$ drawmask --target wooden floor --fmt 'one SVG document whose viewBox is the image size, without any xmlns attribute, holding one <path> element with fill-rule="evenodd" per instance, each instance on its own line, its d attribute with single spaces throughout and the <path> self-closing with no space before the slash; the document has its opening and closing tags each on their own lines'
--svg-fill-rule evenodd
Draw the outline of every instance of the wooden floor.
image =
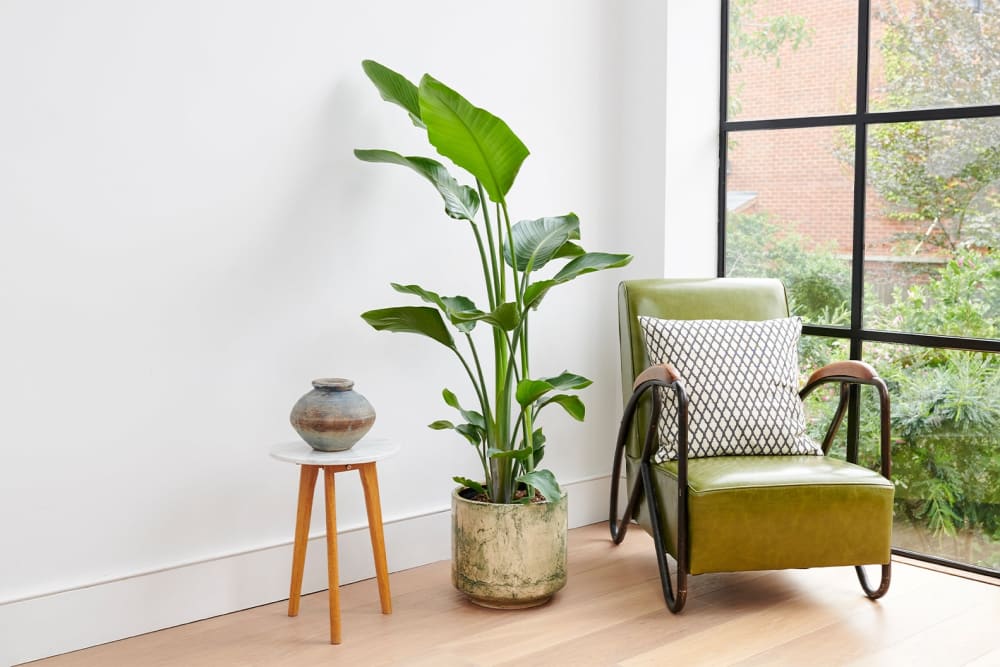
<svg viewBox="0 0 1000 667">
<path fill-rule="evenodd" d="M 610 544 L 605 523 L 571 530 L 569 585 L 548 605 L 531 610 L 506 612 L 480 608 L 466 602 L 451 586 L 449 563 L 441 562 L 391 575 L 394 614 L 382 616 L 374 579 L 342 587 L 343 645 L 329 645 L 326 593 L 304 596 L 299 617 L 288 618 L 284 601 L 36 662 L 47 666 L 106 665 L 352 665 L 464 666 L 481 665 L 677 665 L 801 665 L 1000 666 L 1000 586 L 896 562 L 890 593 L 876 604 L 863 597 L 852 568 L 704 575 L 691 578 L 687 608 L 677 617 L 667 612 L 661 596 L 651 538 L 634 529 L 619 548 Z"/>
</svg>

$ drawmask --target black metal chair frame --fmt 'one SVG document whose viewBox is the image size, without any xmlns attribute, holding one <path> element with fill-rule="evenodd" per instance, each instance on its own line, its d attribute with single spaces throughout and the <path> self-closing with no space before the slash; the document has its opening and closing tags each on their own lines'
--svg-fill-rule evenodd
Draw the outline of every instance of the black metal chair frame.
<svg viewBox="0 0 1000 667">
<path fill-rule="evenodd" d="M 644 394 L 652 388 L 661 388 L 677 395 L 678 443 L 678 464 L 677 481 L 678 495 L 676 585 L 671 584 L 657 497 L 653 492 L 645 493 L 664 599 L 671 612 L 678 613 L 683 609 L 687 598 L 688 554 L 688 479 L 688 398 L 681 380 L 671 367 L 659 377 L 644 380 L 645 373 L 638 378 L 631 397 L 626 404 L 617 439 L 611 480 L 609 526 L 613 542 L 616 546 L 623 541 L 644 490 L 653 488 L 651 480 L 653 457 L 658 448 L 657 426 L 662 408 L 661 391 L 652 391 L 652 408 L 639 463 L 639 474 L 629 493 L 626 507 L 619 521 L 617 509 L 623 454 L 637 409 Z M 821 385 L 834 382 L 840 383 L 840 401 L 822 444 L 824 456 L 828 453 L 848 407 L 851 385 L 868 385 L 877 388 L 880 404 L 880 473 L 887 479 L 891 479 L 890 424 L 890 401 L 886 385 L 880 377 L 863 378 L 841 374 L 832 374 L 813 379 L 799 392 L 800 399 L 804 399 Z M 862 565 L 855 566 L 859 582 L 867 597 L 873 600 L 880 598 L 888 591 L 891 579 L 891 563 L 881 564 L 881 579 L 878 588 L 872 590 Z M 847 461 L 856 464 L 856 453 L 849 450 Z"/>
</svg>

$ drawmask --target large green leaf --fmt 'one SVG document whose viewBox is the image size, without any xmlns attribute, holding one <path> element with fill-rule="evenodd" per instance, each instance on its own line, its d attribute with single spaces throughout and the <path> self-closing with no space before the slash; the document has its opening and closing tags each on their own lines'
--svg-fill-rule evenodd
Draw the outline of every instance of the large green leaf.
<svg viewBox="0 0 1000 667">
<path fill-rule="evenodd" d="M 518 383 L 515 394 L 516 400 L 522 407 L 529 405 L 537 400 L 550 391 L 555 388 L 552 384 L 544 380 L 523 379 Z"/>
<path fill-rule="evenodd" d="M 632 256 L 627 254 L 604 253 L 598 252 L 590 253 L 588 252 L 573 259 L 569 262 L 558 272 L 552 278 L 557 283 L 564 283 L 584 274 L 607 269 L 625 266 L 632 260 Z"/>
<path fill-rule="evenodd" d="M 480 205 L 478 193 L 470 187 L 461 185 L 453 178 L 442 164 L 432 159 L 418 156 L 404 156 L 388 150 L 368 149 L 356 149 L 354 153 L 358 159 L 368 162 L 395 164 L 408 167 L 427 179 L 437 190 L 444 201 L 446 214 L 453 218 L 474 221 Z"/>
<path fill-rule="evenodd" d="M 474 311 L 466 311 L 454 313 L 455 322 L 470 322 L 481 321 L 506 331 L 511 331 L 517 327 L 520 322 L 520 315 L 518 307 L 515 302 L 507 302 L 495 308 L 492 312 Z"/>
<path fill-rule="evenodd" d="M 534 430 L 532 437 L 533 461 L 534 465 L 537 466 L 544 456 L 546 438 L 541 427 Z M 523 448 L 527 446 L 524 440 L 522 438 L 521 447 Z"/>
<path fill-rule="evenodd" d="M 571 242 L 565 242 L 553 256 L 553 259 L 569 257 L 574 257 L 585 254 L 586 251 L 581 246 Z"/>
<path fill-rule="evenodd" d="M 484 431 L 480 428 L 473 424 L 466 423 L 456 425 L 447 420 L 437 420 L 428 425 L 432 430 L 454 430 L 464 437 L 470 444 L 477 446 L 481 444 L 484 436 Z"/>
<path fill-rule="evenodd" d="M 419 96 L 417 86 L 398 73 L 372 60 L 364 60 L 361 65 L 366 74 L 378 90 L 383 100 L 396 104 L 408 111 L 413 124 L 422 128 L 425 126 L 420 117 Z"/>
<path fill-rule="evenodd" d="M 420 334 L 431 338 L 454 350 L 455 348 L 454 340 L 439 312 L 433 308 L 425 307 L 393 307 L 368 311 L 362 314 L 362 318 L 371 326 L 377 330 Z"/>
<path fill-rule="evenodd" d="M 456 425 L 455 430 L 466 438 L 472 445 L 477 446 L 481 444 L 484 437 L 484 433 L 483 430 L 472 424 L 467 423 Z"/>
<path fill-rule="evenodd" d="M 443 311 L 448 312 L 479 312 L 473 301 L 467 297 L 461 296 L 449 297 L 445 296 L 441 296 L 434 292 L 423 288 L 416 284 L 404 285 L 396 283 L 391 283 L 391 287 L 400 293 L 411 294 L 418 296 L 426 302 L 436 305 Z"/>
<path fill-rule="evenodd" d="M 528 459 L 532 452 L 530 449 L 522 448 L 507 450 L 502 450 L 490 447 L 487 451 L 488 457 L 492 459 L 513 460 L 523 461 Z"/>
<path fill-rule="evenodd" d="M 530 152 L 504 121 L 485 110 L 474 106 L 458 93 L 427 74 L 420 80 L 419 95 L 420 116 L 427 128 L 429 141 L 440 153 L 471 173 L 484 187 L 493 202 L 502 202 L 512 185 L 521 165 Z"/>
<path fill-rule="evenodd" d="M 488 497 L 488 491 L 483 485 L 483 484 L 465 477 L 455 476 L 452 480 L 478 493 Z"/>
<path fill-rule="evenodd" d="M 523 408 L 537 401 L 551 391 L 556 390 L 579 389 L 589 386 L 592 382 L 587 378 L 564 371 L 561 375 L 549 378 L 535 379 L 523 379 L 518 383 L 515 394 L 516 399 Z M 584 410 L 582 402 L 578 397 L 565 394 L 559 394 L 544 401 L 539 407 L 539 409 L 552 402 L 562 405 L 575 419 L 582 420 Z"/>
<path fill-rule="evenodd" d="M 442 390 L 442 396 L 444 401 L 448 406 L 459 410 L 461 409 L 460 404 L 457 397 L 454 392 L 446 388 Z"/>
<path fill-rule="evenodd" d="M 548 398 L 539 405 L 539 411 L 546 406 L 553 403 L 562 406 L 568 414 L 578 421 L 584 421 L 585 415 L 585 406 L 578 396 L 567 394 L 557 394 Z"/>
<path fill-rule="evenodd" d="M 484 416 L 478 412 L 465 410 L 460 404 L 456 395 L 450 390 L 446 388 L 442 392 L 443 399 L 447 405 L 459 411 L 462 416 L 473 426 L 481 430 L 485 431 L 486 425 Z"/>
<path fill-rule="evenodd" d="M 401 293 L 416 295 L 426 302 L 436 305 L 460 331 L 469 332 L 475 327 L 477 319 L 462 319 L 457 316 L 461 313 L 481 313 L 469 298 L 462 296 L 447 297 L 443 296 L 414 284 L 408 285 L 403 285 L 396 283 L 391 283 L 392 288 Z"/>
<path fill-rule="evenodd" d="M 592 381 L 585 377 L 565 371 L 563 371 L 560 375 L 541 379 L 551 384 L 554 388 L 559 390 L 582 389 L 591 385 Z"/>
<path fill-rule="evenodd" d="M 606 269 L 615 268 L 627 265 L 632 259 L 632 255 L 607 253 L 584 253 L 571 260 L 550 279 L 529 284 L 525 289 L 524 296 L 524 303 L 526 307 L 537 308 L 542 299 L 552 287 L 568 282 L 581 275 Z"/>
<path fill-rule="evenodd" d="M 550 280 L 544 280 L 529 284 L 524 291 L 524 303 L 525 307 L 530 307 L 537 308 L 542 299 L 550 289 L 559 283 L 557 281 L 549 279 Z"/>
<path fill-rule="evenodd" d="M 554 476 L 549 470 L 536 470 L 517 477 L 515 481 L 524 483 L 537 489 L 549 501 L 555 501 L 563 497 L 563 492 L 556 481 Z"/>
<path fill-rule="evenodd" d="M 579 238 L 579 219 L 575 214 L 571 213 L 564 216 L 542 218 L 534 220 L 522 220 L 510 229 L 516 256 L 516 269 L 520 271 L 541 269 L 548 261 L 554 257 L 569 240 Z M 510 251 L 510 239 L 505 244 L 504 253 L 507 264 L 513 266 Z"/>
</svg>

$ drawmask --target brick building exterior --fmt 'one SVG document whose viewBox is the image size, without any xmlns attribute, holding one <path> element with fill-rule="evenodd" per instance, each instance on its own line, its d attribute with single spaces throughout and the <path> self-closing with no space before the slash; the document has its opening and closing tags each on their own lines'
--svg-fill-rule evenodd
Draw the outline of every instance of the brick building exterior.
<svg viewBox="0 0 1000 667">
<path fill-rule="evenodd" d="M 810 247 L 831 249 L 837 255 L 848 259 L 852 253 L 854 128 L 850 126 L 731 133 L 727 169 L 728 212 L 769 213 L 771 221 L 800 235 Z M 853 113 L 855 109 L 858 3 L 852 0 L 759 0 L 753 8 L 757 17 L 788 15 L 803 17 L 811 38 L 796 50 L 786 43 L 775 55 L 766 59 L 732 49 L 730 61 L 739 69 L 729 74 L 731 120 L 741 120 Z M 910 243 L 904 253 L 891 242 L 900 232 L 918 229 L 913 223 L 902 224 L 885 217 L 885 205 L 869 185 L 866 201 L 866 257 L 870 283 L 883 295 L 915 270 L 941 260 L 926 244 L 912 254 L 917 242 Z M 871 97 L 877 97 L 883 81 L 879 44 L 885 27 L 879 20 L 872 20 Z M 732 96 L 736 97 L 737 109 L 733 110 Z"/>
</svg>

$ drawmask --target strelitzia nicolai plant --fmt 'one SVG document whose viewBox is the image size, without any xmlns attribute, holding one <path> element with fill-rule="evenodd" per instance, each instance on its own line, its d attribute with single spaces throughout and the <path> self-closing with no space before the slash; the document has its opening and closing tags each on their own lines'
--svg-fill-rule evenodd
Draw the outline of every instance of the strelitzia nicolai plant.
<svg viewBox="0 0 1000 667">
<path fill-rule="evenodd" d="M 538 468 L 545 451 L 545 436 L 536 423 L 542 409 L 556 404 L 576 420 L 584 420 L 585 406 L 575 392 L 592 384 L 588 378 L 567 371 L 549 377 L 535 377 L 531 372 L 529 348 L 529 317 L 551 289 L 585 274 L 629 264 L 631 255 L 585 251 L 579 244 L 579 220 L 574 213 L 511 223 L 506 197 L 529 150 L 503 120 L 475 106 L 449 87 L 425 73 L 417 86 L 398 73 L 368 59 L 361 64 L 383 99 L 404 108 L 415 127 L 425 130 L 430 144 L 443 156 L 470 174 L 476 186 L 461 185 L 440 162 L 426 157 L 401 155 L 387 150 L 354 150 L 356 156 L 363 161 L 406 166 L 430 182 L 442 197 L 446 215 L 468 225 L 479 257 L 488 309 L 481 309 L 467 296 L 444 296 L 417 285 L 391 284 L 396 291 L 418 297 L 429 306 L 401 306 L 368 311 L 361 315 L 374 329 L 425 335 L 448 348 L 459 360 L 474 388 L 477 409 L 464 409 L 454 392 L 444 388 L 444 403 L 458 411 L 462 421 L 436 420 L 429 428 L 456 431 L 476 449 L 482 468 L 484 482 L 455 476 L 455 481 L 496 503 L 531 502 L 536 488 L 547 500 L 558 500 L 563 493 L 550 470 Z M 472 332 L 479 324 L 489 327 L 492 340 L 492 367 L 487 366 Z M 540 272 L 561 260 L 565 263 L 545 278 Z"/>
</svg>

